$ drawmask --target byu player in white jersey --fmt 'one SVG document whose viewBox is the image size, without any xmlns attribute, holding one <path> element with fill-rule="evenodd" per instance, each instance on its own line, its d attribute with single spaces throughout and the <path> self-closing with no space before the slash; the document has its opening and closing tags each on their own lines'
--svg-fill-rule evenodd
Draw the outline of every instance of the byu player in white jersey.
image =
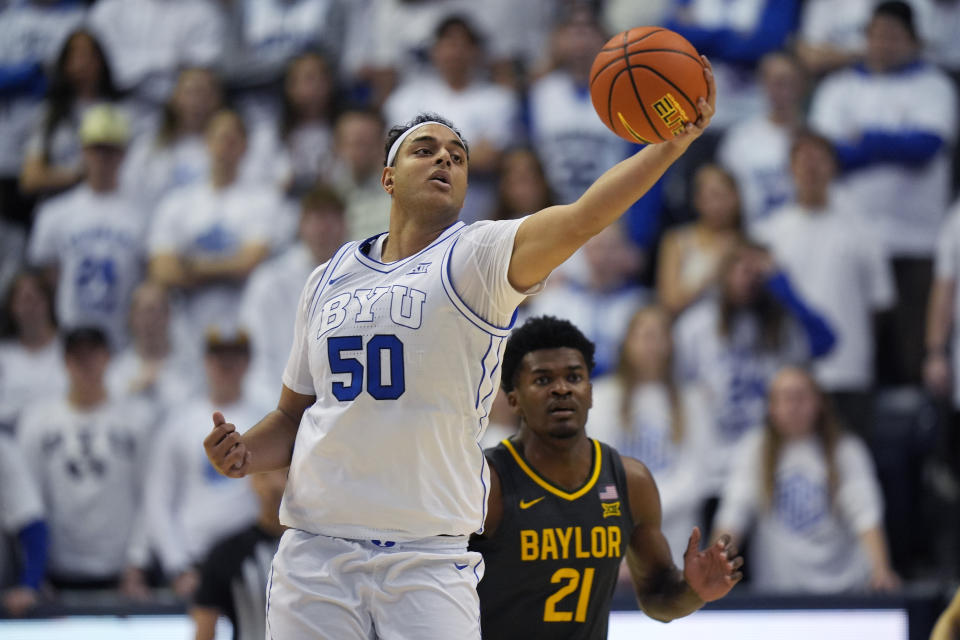
<svg viewBox="0 0 960 640">
<path fill-rule="evenodd" d="M 579 247 L 614 221 L 655 182 L 703 131 L 714 111 L 713 74 L 704 71 L 711 90 L 699 106 L 701 118 L 674 140 L 648 147 L 609 170 L 574 203 L 549 208 L 519 220 L 464 225 L 456 220 L 467 190 L 467 146 L 453 126 L 426 114 L 390 132 L 382 185 L 392 198 L 389 233 L 346 245 L 311 275 L 304 289 L 296 321 L 295 340 L 286 369 L 278 408 L 242 435 L 218 413 L 204 445 L 215 468 L 233 478 L 290 465 L 289 480 L 280 513 L 286 531 L 274 562 L 267 604 L 267 635 L 278 638 L 479 638 L 479 604 L 475 588 L 483 572 L 481 556 L 467 551 L 467 535 L 483 528 L 489 476 L 479 444 L 499 380 L 500 359 L 517 304 Z"/>
</svg>

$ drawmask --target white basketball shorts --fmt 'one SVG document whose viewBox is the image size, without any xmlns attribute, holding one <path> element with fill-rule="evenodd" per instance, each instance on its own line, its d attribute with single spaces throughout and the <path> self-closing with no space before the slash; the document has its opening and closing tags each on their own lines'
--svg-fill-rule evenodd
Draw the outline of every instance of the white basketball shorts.
<svg viewBox="0 0 960 640">
<path fill-rule="evenodd" d="M 365 541 L 336 538 L 290 529 L 284 533 L 274 559 L 267 588 L 266 640 L 480 640 L 479 601 L 476 588 L 483 575 L 483 562 L 480 553 L 467 551 L 467 537 L 437 537 L 408 542 Z"/>
</svg>

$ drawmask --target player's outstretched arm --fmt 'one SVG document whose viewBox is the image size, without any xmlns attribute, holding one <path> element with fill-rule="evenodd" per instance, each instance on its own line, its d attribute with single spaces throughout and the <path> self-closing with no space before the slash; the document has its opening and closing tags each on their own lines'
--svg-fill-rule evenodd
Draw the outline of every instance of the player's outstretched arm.
<svg viewBox="0 0 960 640">
<path fill-rule="evenodd" d="M 283 385 L 277 409 L 269 413 L 253 427 L 241 436 L 234 425 L 227 422 L 220 412 L 213 413 L 213 428 L 204 441 L 204 447 L 211 464 L 223 475 L 237 479 L 249 474 L 285 468 L 290 465 L 293 447 L 302 415 L 315 401 L 315 396 L 296 393 Z"/>
<path fill-rule="evenodd" d="M 708 125 L 715 109 L 716 89 L 710 64 L 704 56 L 704 73 L 708 86 L 707 99 L 701 98 L 698 103 L 699 117 L 695 123 L 688 123 L 685 132 L 667 142 L 648 145 L 634 155 L 612 167 L 593 183 L 578 200 L 572 203 L 547 208 L 527 217 L 518 229 L 508 273 L 509 282 L 518 290 L 525 290 L 540 282 L 588 240 L 615 221 L 653 186 L 674 161 L 679 158 Z"/>
<path fill-rule="evenodd" d="M 685 555 L 685 565 L 683 573 L 674 565 L 668 544 L 661 531 L 661 508 L 656 484 L 645 466 L 633 458 L 623 457 L 630 497 L 629 502 L 635 525 L 627 551 L 627 561 L 640 607 L 650 617 L 665 622 L 687 615 L 700 608 L 706 602 L 718 599 L 727 593 L 742 577 L 739 570 L 743 562 L 733 547 L 719 542 L 704 551 L 699 551 L 700 532 L 695 528 Z"/>
</svg>

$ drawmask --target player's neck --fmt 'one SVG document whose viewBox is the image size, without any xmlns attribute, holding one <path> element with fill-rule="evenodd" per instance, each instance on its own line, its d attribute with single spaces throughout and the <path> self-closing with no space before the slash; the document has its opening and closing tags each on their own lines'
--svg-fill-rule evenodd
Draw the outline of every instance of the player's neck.
<svg viewBox="0 0 960 640">
<path fill-rule="evenodd" d="M 524 457 L 537 473 L 559 487 L 570 490 L 578 488 L 584 484 L 592 471 L 593 463 L 593 449 L 589 440 L 584 433 L 572 438 L 566 439 L 541 437 L 522 425 L 519 436 L 520 449 Z"/>
<path fill-rule="evenodd" d="M 436 240 L 456 219 L 421 222 L 413 218 L 391 215 L 391 219 L 388 236 L 384 243 L 380 262 L 388 263 L 403 259 L 419 252 Z"/>
</svg>

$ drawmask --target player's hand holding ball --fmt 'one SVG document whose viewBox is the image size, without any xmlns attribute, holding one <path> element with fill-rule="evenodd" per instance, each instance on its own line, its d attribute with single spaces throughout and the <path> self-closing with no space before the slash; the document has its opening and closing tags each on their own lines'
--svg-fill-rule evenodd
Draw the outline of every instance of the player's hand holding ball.
<svg viewBox="0 0 960 640">
<path fill-rule="evenodd" d="M 218 472 L 228 477 L 239 478 L 246 476 L 252 454 L 243 442 L 239 433 L 234 425 L 226 421 L 222 413 L 216 411 L 213 415 L 214 428 L 203 441 L 206 454 L 211 463 Z"/>
<path fill-rule="evenodd" d="M 665 142 L 687 146 L 703 132 L 715 112 L 716 90 L 711 65 L 687 40 L 675 32 L 659 27 L 636 27 L 616 35 L 607 42 L 595 58 L 590 73 L 590 91 L 595 110 L 606 126 L 619 136 L 631 142 L 650 144 Z"/>
</svg>

